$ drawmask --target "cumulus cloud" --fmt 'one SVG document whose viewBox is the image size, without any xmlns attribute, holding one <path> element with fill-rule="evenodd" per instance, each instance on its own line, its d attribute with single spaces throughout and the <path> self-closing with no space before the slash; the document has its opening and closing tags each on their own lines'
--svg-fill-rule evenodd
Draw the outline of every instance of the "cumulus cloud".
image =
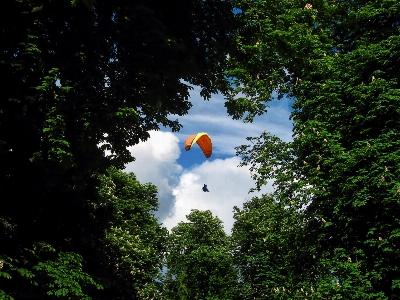
<svg viewBox="0 0 400 300">
<path fill-rule="evenodd" d="M 191 209 L 210 210 L 223 221 L 225 230 L 229 235 L 233 222 L 233 215 L 232 211 L 234 206 L 240 206 L 249 197 L 248 190 L 255 185 L 251 179 L 248 167 L 237 168 L 241 160 L 237 157 L 231 157 L 224 159 L 216 159 L 212 161 L 206 161 L 189 169 L 185 169 L 176 162 L 180 154 L 179 139 L 173 134 L 168 132 L 152 131 L 150 139 L 135 146 L 130 149 L 132 154 L 136 158 L 135 162 L 129 163 L 126 167 L 126 172 L 134 172 L 141 183 L 151 182 L 157 186 L 160 208 L 157 214 L 161 223 L 170 230 L 180 222 L 185 220 Z M 210 192 L 202 192 L 202 185 L 206 183 Z M 263 192 L 273 191 L 270 185 L 264 188 Z"/>
<path fill-rule="evenodd" d="M 180 222 L 185 220 L 185 216 L 189 214 L 191 209 L 208 210 L 212 211 L 213 215 L 221 219 L 224 223 L 225 230 L 229 235 L 233 224 L 233 206 L 241 207 L 246 198 L 250 197 L 248 191 L 254 184 L 250 177 L 249 169 L 244 167 L 240 168 L 236 167 L 240 162 L 240 158 L 234 157 L 225 159 L 217 159 L 211 162 L 207 161 L 200 165 L 190 170 L 185 170 L 180 177 L 179 183 L 173 192 L 176 198 L 174 209 L 171 215 L 161 221 L 169 230 Z M 261 191 L 264 193 L 272 191 L 272 186 L 270 184 Z M 202 185 L 206 183 L 210 192 L 202 192 Z"/>
<path fill-rule="evenodd" d="M 289 119 L 290 111 L 290 100 L 272 101 L 266 115 L 259 117 L 252 123 L 244 123 L 239 120 L 232 120 L 227 114 L 224 104 L 225 100 L 221 95 L 214 95 L 210 101 L 205 101 L 198 95 L 199 89 L 195 86 L 191 96 L 192 107 L 188 115 L 178 118 L 183 127 L 179 133 L 156 131 L 150 132 L 150 139 L 135 146 L 129 150 L 137 160 L 126 166 L 126 172 L 134 172 L 141 183 L 151 182 L 157 186 L 160 205 L 159 210 L 156 214 L 160 220 L 169 230 L 180 222 L 185 220 L 191 209 L 210 210 L 224 222 L 225 231 L 229 234 L 233 223 L 233 206 L 241 207 L 246 200 L 259 194 L 248 194 L 249 189 L 255 186 L 246 167 L 237 167 L 240 161 L 235 155 L 235 147 L 248 143 L 246 136 L 258 136 L 265 130 L 285 141 L 292 141 L 292 124 Z M 188 136 L 198 132 L 206 132 L 211 136 L 213 143 L 213 155 L 210 159 L 206 160 L 199 149 L 193 149 L 186 153 L 182 153 L 183 143 Z M 272 192 L 272 185 L 267 185 L 260 193 Z M 203 184 L 207 184 L 210 192 L 206 193 L 202 191 Z M 171 116 L 173 120 L 179 116 Z"/>
<path fill-rule="evenodd" d="M 130 148 L 132 154 L 137 160 L 126 165 L 125 172 L 133 172 L 141 183 L 146 183 L 150 182 L 157 186 L 160 205 L 157 215 L 162 219 L 172 211 L 175 200 L 172 190 L 179 184 L 179 178 L 182 168 L 176 161 L 180 157 L 179 139 L 173 134 L 169 132 L 155 131 L 151 131 L 149 139 Z"/>
</svg>

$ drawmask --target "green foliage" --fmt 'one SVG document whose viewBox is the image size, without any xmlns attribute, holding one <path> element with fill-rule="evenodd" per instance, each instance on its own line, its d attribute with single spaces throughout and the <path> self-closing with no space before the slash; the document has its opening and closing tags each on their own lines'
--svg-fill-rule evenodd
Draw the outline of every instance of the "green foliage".
<svg viewBox="0 0 400 300">
<path fill-rule="evenodd" d="M 99 200 L 92 203 L 93 211 L 97 217 L 97 222 L 106 222 L 104 231 L 97 232 L 94 236 L 85 236 L 86 240 L 75 243 L 74 251 L 63 252 L 56 249 L 47 243 L 35 243 L 33 247 L 28 247 L 23 249 L 13 248 L 14 252 L 10 255 L 0 257 L 2 264 L 0 271 L 0 284 L 5 286 L 3 292 L 17 299 L 31 297 L 35 298 L 96 299 L 161 299 L 158 284 L 156 279 L 160 277 L 160 269 L 165 248 L 164 244 L 167 232 L 165 228 L 161 228 L 154 216 L 154 212 L 158 206 L 155 186 L 148 184 L 141 185 L 132 173 L 128 174 L 114 168 L 110 168 L 105 175 L 97 175 L 99 182 L 98 186 Z"/>
<path fill-rule="evenodd" d="M 302 223 L 304 237 L 297 236 L 293 255 L 307 258 L 295 281 L 304 286 L 313 286 L 313 296 L 331 299 L 390 299 L 399 294 L 397 279 L 399 275 L 398 248 L 398 229 L 400 225 L 395 213 L 399 203 L 398 159 L 399 155 L 399 76 L 397 71 L 399 51 L 399 2 L 389 0 L 385 1 L 319 1 L 306 4 L 300 1 L 284 1 L 278 6 L 266 1 L 259 3 L 238 2 L 242 8 L 241 15 L 245 26 L 240 51 L 249 56 L 249 63 L 253 69 L 246 68 L 237 73 L 238 89 L 257 105 L 265 104 L 273 91 L 293 97 L 294 142 L 284 143 L 265 133 L 258 138 L 249 139 L 255 145 L 238 147 L 238 154 L 244 158 L 243 164 L 252 166 L 258 189 L 270 179 L 275 181 L 274 197 L 283 205 L 293 205 L 303 212 Z M 238 100 L 238 118 L 243 116 L 242 102 Z M 273 76 L 277 70 L 283 72 L 275 82 Z M 230 98 L 231 109 L 236 109 L 235 99 Z M 254 114 L 250 106 L 250 119 Z"/>
<path fill-rule="evenodd" d="M 166 228 L 161 228 L 154 216 L 154 212 L 158 206 L 156 195 L 157 191 L 155 186 L 151 184 L 140 185 L 133 173 L 127 174 L 111 167 L 106 174 L 100 176 L 101 184 L 99 188 L 101 199 L 100 206 L 107 207 L 107 210 L 112 212 L 112 218 L 102 241 L 101 254 L 105 256 L 109 266 L 108 275 L 102 280 L 107 282 L 106 290 L 97 296 L 107 300 L 111 297 L 124 299 L 128 298 L 135 299 L 161 299 L 155 279 L 160 278 L 160 271 L 163 254 L 165 250 L 165 240 L 167 233 Z"/>
<path fill-rule="evenodd" d="M 201 94 L 207 99 L 219 90 L 225 91 L 229 88 L 223 73 L 226 68 L 226 59 L 231 41 L 229 31 L 233 28 L 231 3 L 227 1 L 169 1 L 161 3 L 145 1 L 73 1 L 65 0 L 55 3 L 49 2 L 36 6 L 28 1 L 8 1 L 3 4 L 10 8 L 2 12 L 1 59 L 2 63 L 0 71 L 5 78 L 2 82 L 2 126 L 9 126 L 17 136 L 21 133 L 15 127 L 22 120 L 13 118 L 17 111 L 30 125 L 22 133 L 31 130 L 32 140 L 36 145 L 34 151 L 41 157 L 50 158 L 60 161 L 66 156 L 73 165 L 81 163 L 76 156 L 86 147 L 86 151 L 98 152 L 97 145 L 102 142 L 112 152 L 115 163 L 120 166 L 132 160 L 127 147 L 147 139 L 149 130 L 159 129 L 160 125 L 170 127 L 174 132 L 182 127 L 177 120 L 172 120 L 169 115 L 185 115 L 191 106 L 188 100 L 190 84 L 201 86 Z M 5 141 L 11 147 L 15 147 L 10 137 L 6 136 Z"/>
<path fill-rule="evenodd" d="M 189 222 L 180 222 L 172 231 L 168 237 L 167 244 L 166 266 L 168 270 L 164 284 L 165 286 L 164 299 L 233 299 L 236 280 L 236 273 L 233 267 L 232 257 L 229 252 L 229 241 L 222 227 L 222 222 L 209 211 L 192 210 L 186 217 Z"/>
<path fill-rule="evenodd" d="M 279 5 L 274 1 L 270 0 L 264 1 L 245 1 L 237 0 L 234 5 L 238 8 L 237 19 L 240 25 L 235 35 L 237 47 L 236 53 L 229 58 L 229 70 L 227 74 L 233 78 L 234 88 L 228 96 L 226 105 L 229 114 L 236 118 L 242 118 L 246 121 L 251 122 L 255 116 L 266 112 L 267 102 L 274 98 L 276 92 L 279 99 L 291 92 L 301 78 L 297 72 L 306 65 L 305 61 L 312 52 L 324 53 L 330 46 L 327 38 L 330 32 L 319 23 L 321 19 L 330 15 L 328 2 L 323 0 L 313 1 L 311 9 L 305 9 L 305 1 L 291 0 L 280 1 Z M 236 98 L 239 93 L 243 94 L 243 98 Z"/>
<path fill-rule="evenodd" d="M 4 292 L 5 291 L 0 290 L 0 295 L 1 299 L 8 300 L 13 300 L 15 299 L 11 297 Z"/>
<path fill-rule="evenodd" d="M 91 276 L 82 270 L 82 266 L 83 260 L 81 255 L 71 252 L 58 252 L 48 244 L 44 243 L 37 243 L 31 248 L 26 248 L 17 255 L 14 252 L 14 257 L 6 257 L 2 258 L 2 269 L 0 282 L 4 285 L 2 293 L 9 296 L 10 299 L 33 298 L 43 298 L 49 295 L 49 298 L 78 299 L 92 299 L 82 290 L 88 286 L 92 286 L 98 289 L 103 289 L 102 285 L 98 284 Z"/>
<path fill-rule="evenodd" d="M 226 57 L 232 43 L 233 14 L 230 1 L 118 1 L 67 0 L 53 1 L 5 0 L 0 14 L 0 213 L 0 257 L 5 260 L 0 280 L 7 282 L 3 292 L 16 298 L 87 297 L 110 299 L 139 297 L 152 299 L 158 288 L 154 279 L 158 276 L 164 230 L 159 227 L 151 211 L 156 210 L 155 188 L 150 185 L 141 186 L 132 175 L 126 178 L 110 167 L 124 168 L 124 164 L 133 160 L 128 147 L 147 139 L 150 131 L 165 126 L 176 132 L 182 126 L 170 115 L 185 115 L 191 106 L 188 98 L 191 85 L 201 86 L 201 96 L 208 100 L 212 93 L 228 90 L 228 82 L 224 73 L 227 67 Z M 47 258 L 26 251 L 39 243 L 50 245 L 54 249 Z M 107 179 L 117 187 L 111 187 L 110 195 L 103 193 Z"/>
<path fill-rule="evenodd" d="M 289 299 L 298 286 L 297 277 L 304 263 L 301 255 L 293 255 L 299 243 L 298 238 L 302 233 L 303 227 L 301 221 L 301 215 L 293 207 L 285 207 L 280 203 L 276 202 L 272 196 L 267 194 L 259 198 L 256 197 L 245 203 L 242 210 L 234 206 L 234 216 L 235 222 L 232 231 L 232 237 L 234 248 L 234 260 L 239 272 L 239 292 L 238 299 Z"/>
<path fill-rule="evenodd" d="M 7 298 L 184 299 L 206 299 L 261 298 L 392 299 L 400 293 L 399 228 L 398 210 L 400 189 L 399 80 L 399 2 L 395 0 L 317 0 L 310 3 L 301 0 L 265 1 L 200 1 L 115 1 L 67 0 L 39 2 L 6 0 L 0 13 L 0 172 L 0 297 Z M 293 98 L 294 141 L 287 143 L 265 132 L 258 138 L 248 138 L 254 145 L 238 147 L 238 154 L 251 169 L 257 190 L 272 179 L 276 190 L 270 195 L 252 199 L 241 209 L 235 208 L 235 224 L 232 241 L 225 235 L 220 221 L 208 212 L 193 211 L 188 217 L 189 223 L 179 223 L 168 238 L 152 213 L 157 207 L 155 186 L 139 184 L 133 174 L 124 174 L 116 169 L 133 160 L 128 148 L 149 137 L 148 131 L 165 126 L 177 132 L 181 125 L 169 116 L 186 114 L 191 106 L 189 99 L 190 85 L 198 85 L 205 100 L 220 90 L 227 98 L 226 107 L 230 115 L 248 122 L 267 111 L 269 101 L 276 96 Z M 165 252 L 168 270 L 161 295 L 159 286 L 161 260 Z M 234 267 L 240 272 L 239 291 Z"/>
<path fill-rule="evenodd" d="M 60 252 L 56 260 L 49 262 L 40 262 L 34 267 L 34 271 L 38 271 L 39 275 L 49 277 L 50 280 L 44 280 L 42 288 L 47 290 L 47 295 L 59 297 L 62 296 L 67 296 L 68 298 L 87 299 L 92 299 L 83 293 L 82 287 L 89 284 L 94 286 L 98 289 L 103 289 L 102 285 L 98 284 L 87 274 L 82 271 L 82 257 L 78 254 L 70 252 L 66 253 Z"/>
</svg>

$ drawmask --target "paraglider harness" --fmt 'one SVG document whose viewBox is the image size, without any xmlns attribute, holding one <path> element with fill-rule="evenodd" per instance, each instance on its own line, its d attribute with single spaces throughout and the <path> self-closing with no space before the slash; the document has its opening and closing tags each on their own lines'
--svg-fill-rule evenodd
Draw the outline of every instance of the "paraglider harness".
<svg viewBox="0 0 400 300">
<path fill-rule="evenodd" d="M 209 192 L 209 191 L 206 184 L 204 184 L 203 189 L 202 187 L 203 192 Z"/>
</svg>

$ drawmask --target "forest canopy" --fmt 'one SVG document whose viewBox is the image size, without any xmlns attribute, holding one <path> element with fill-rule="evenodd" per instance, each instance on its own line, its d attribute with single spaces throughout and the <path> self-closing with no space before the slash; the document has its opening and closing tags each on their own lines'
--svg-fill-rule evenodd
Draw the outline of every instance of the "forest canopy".
<svg viewBox="0 0 400 300">
<path fill-rule="evenodd" d="M 105 0 L 5 0 L 0 15 L 0 298 L 13 299 L 396 299 L 400 293 L 399 247 L 400 147 L 400 83 L 398 70 L 400 65 L 400 3 L 396 0 L 317 0 L 313 1 L 181 0 L 153 1 Z M 192 105 L 188 95 L 192 85 L 199 86 L 204 100 L 219 92 L 226 98 L 227 114 L 250 123 L 257 115 L 268 114 L 268 104 L 275 96 L 292 98 L 293 141 L 286 142 L 266 132 L 248 138 L 251 145 L 237 146 L 237 154 L 251 170 L 256 190 L 273 181 L 275 189 L 273 193 L 249 200 L 240 208 L 233 208 L 235 222 L 231 236 L 225 236 L 220 220 L 208 211 L 195 210 L 169 233 L 153 216 L 158 204 L 155 185 L 139 183 L 135 175 L 122 172 L 124 165 L 134 160 L 127 148 L 149 138 L 149 131 L 166 127 L 173 131 L 181 129 L 180 122 L 169 117 L 186 115 Z"/>
</svg>

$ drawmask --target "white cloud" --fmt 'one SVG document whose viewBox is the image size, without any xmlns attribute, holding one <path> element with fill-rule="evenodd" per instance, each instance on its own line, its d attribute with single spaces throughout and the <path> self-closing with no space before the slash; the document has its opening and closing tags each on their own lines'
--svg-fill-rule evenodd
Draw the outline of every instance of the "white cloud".
<svg viewBox="0 0 400 300">
<path fill-rule="evenodd" d="M 251 195 L 247 194 L 249 190 L 255 183 L 251 180 L 248 168 L 243 167 L 239 169 L 237 166 L 240 162 L 240 158 L 234 157 L 225 159 L 219 159 L 209 162 L 207 161 L 200 165 L 190 170 L 185 171 L 180 178 L 179 184 L 174 190 L 174 194 L 176 198 L 173 214 L 165 219 L 161 220 L 169 230 L 180 222 L 186 220 L 185 216 L 189 214 L 191 209 L 208 210 L 212 211 L 213 215 L 221 219 L 224 224 L 225 230 L 229 235 L 233 224 L 233 206 L 241 207 L 245 200 L 251 196 L 255 196 L 255 194 Z M 263 189 L 264 193 L 272 191 L 272 186 L 269 185 Z M 207 185 L 210 192 L 202 192 L 203 183 Z"/>
<path fill-rule="evenodd" d="M 173 189 L 178 183 L 178 177 L 182 170 L 182 166 L 176 163 L 176 161 L 181 153 L 178 138 L 170 132 L 150 131 L 150 137 L 146 142 L 142 142 L 130 148 L 131 153 L 136 159 L 135 161 L 126 165 L 125 172 L 133 172 L 141 183 L 146 183 L 150 182 L 157 186 L 158 190 L 158 196 L 160 203 L 160 207 L 158 213 L 160 217 L 168 214 L 172 210 L 175 198 L 172 194 Z"/>
<path fill-rule="evenodd" d="M 157 214 L 164 225 L 170 230 L 180 222 L 186 220 L 185 216 L 189 214 L 191 209 L 210 210 L 223 221 L 226 232 L 229 233 L 233 224 L 233 215 L 232 210 L 235 205 L 241 207 L 244 201 L 252 196 L 248 194 L 249 189 L 255 185 L 251 179 L 248 167 L 237 168 L 241 160 L 237 157 L 232 157 L 225 159 L 218 159 L 211 161 L 207 161 L 189 170 L 184 170 L 176 161 L 181 153 L 178 138 L 173 134 L 168 132 L 152 131 L 150 139 L 135 146 L 130 149 L 137 161 L 127 164 L 125 172 L 134 172 L 141 183 L 151 182 L 157 186 L 160 209 Z M 207 185 L 210 192 L 202 192 L 203 183 Z M 262 192 L 272 191 L 271 184 Z"/>
<path fill-rule="evenodd" d="M 150 132 L 150 139 L 135 146 L 130 149 L 136 160 L 126 166 L 126 172 L 134 172 L 141 183 L 151 182 L 157 186 L 160 205 L 157 215 L 161 221 L 169 230 L 180 222 L 185 220 L 191 209 L 210 210 L 223 221 L 226 232 L 229 233 L 233 224 L 233 206 L 241 207 L 246 200 L 259 194 L 248 194 L 249 189 L 255 186 L 246 167 L 237 167 L 240 161 L 235 155 L 235 147 L 249 143 L 245 138 L 249 136 L 258 136 L 265 130 L 285 141 L 292 141 L 292 124 L 289 118 L 288 100 L 275 101 L 268 110 L 268 114 L 256 118 L 254 122 L 245 124 L 239 120 L 233 120 L 228 116 L 224 105 L 225 101 L 221 95 L 214 95 L 210 101 L 204 101 L 198 94 L 199 88 L 195 87 L 190 96 L 193 104 L 188 115 L 178 118 L 183 127 L 179 133 L 173 134 L 169 132 L 156 131 Z M 213 143 L 213 158 L 205 161 L 192 159 L 195 155 L 182 154 L 183 144 L 186 137 L 197 132 L 206 132 L 211 136 Z M 208 185 L 210 192 L 206 193 L 201 190 L 204 183 Z M 263 188 L 262 193 L 272 191 L 272 185 Z M 174 119 L 179 116 L 170 116 Z M 216 157 L 222 158 L 212 160 Z"/>
</svg>

